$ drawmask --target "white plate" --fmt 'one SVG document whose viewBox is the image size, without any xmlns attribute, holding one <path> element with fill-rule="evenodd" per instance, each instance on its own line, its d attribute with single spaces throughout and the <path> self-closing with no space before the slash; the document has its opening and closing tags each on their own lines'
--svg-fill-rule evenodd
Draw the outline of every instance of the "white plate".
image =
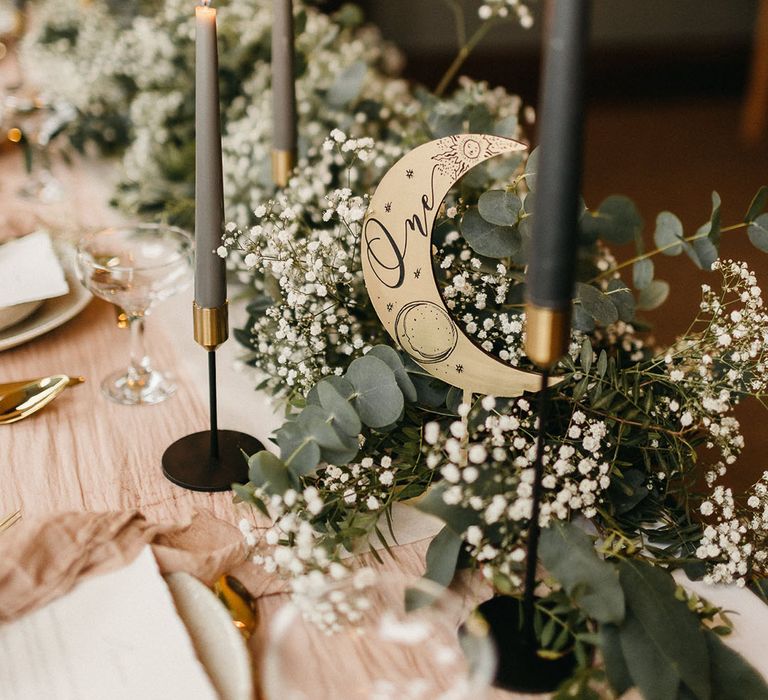
<svg viewBox="0 0 768 700">
<path fill-rule="evenodd" d="M 38 337 L 58 327 L 68 321 L 82 311 L 92 298 L 91 294 L 86 290 L 69 270 L 64 270 L 70 290 L 68 294 L 44 301 L 40 308 L 24 320 L 0 332 L 0 351 L 9 349 Z"/>
<path fill-rule="evenodd" d="M 171 592 L 177 610 L 188 631 L 198 657 L 222 700 L 252 700 L 254 692 L 251 661 L 244 639 L 233 623 L 229 613 L 213 592 L 200 581 L 189 574 L 179 572 L 166 575 L 165 580 Z"/>
</svg>

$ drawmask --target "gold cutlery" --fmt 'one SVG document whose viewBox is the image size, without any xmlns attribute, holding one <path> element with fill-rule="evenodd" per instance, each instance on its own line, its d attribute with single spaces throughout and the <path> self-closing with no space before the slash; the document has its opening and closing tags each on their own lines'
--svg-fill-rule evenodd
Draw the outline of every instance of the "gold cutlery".
<svg viewBox="0 0 768 700">
<path fill-rule="evenodd" d="M 72 377 L 62 374 L 50 376 L 36 379 L 0 384 L 0 425 L 13 423 L 34 413 L 47 405 L 67 387 L 76 385 L 85 381 L 84 377 Z"/>
<path fill-rule="evenodd" d="M 0 521 L 0 533 L 8 529 L 21 520 L 22 515 L 21 513 L 21 509 L 19 509 L 14 512 L 10 514 Z"/>
<path fill-rule="evenodd" d="M 230 575 L 222 575 L 216 582 L 213 587 L 214 592 L 228 610 L 235 625 L 247 641 L 258 627 L 258 616 L 255 599 L 238 579 Z"/>
</svg>

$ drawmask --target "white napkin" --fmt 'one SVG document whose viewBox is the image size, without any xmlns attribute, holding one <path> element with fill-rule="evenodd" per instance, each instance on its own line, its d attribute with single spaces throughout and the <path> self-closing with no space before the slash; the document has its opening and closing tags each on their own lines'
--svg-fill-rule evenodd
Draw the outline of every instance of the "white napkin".
<svg viewBox="0 0 768 700">
<path fill-rule="evenodd" d="M 58 700 L 92 700 L 104 698 L 116 700 L 184 698 L 190 700 L 215 700 L 216 694 L 202 666 L 195 656 L 191 641 L 176 611 L 169 591 L 160 574 L 150 548 L 146 547 L 133 563 L 119 570 L 85 579 L 67 594 L 15 621 L 0 627 L 0 698 L 7 700 L 54 698 Z"/>
<path fill-rule="evenodd" d="M 49 234 L 43 231 L 39 231 L 14 240 L 0 246 L 0 308 L 27 302 L 46 299 L 66 294 L 69 290 L 60 262 L 54 250 Z"/>
</svg>

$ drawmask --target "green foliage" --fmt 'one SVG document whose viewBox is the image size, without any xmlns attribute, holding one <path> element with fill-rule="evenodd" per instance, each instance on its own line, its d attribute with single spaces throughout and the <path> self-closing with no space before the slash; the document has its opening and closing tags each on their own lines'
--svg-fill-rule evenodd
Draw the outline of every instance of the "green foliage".
<svg viewBox="0 0 768 700">
<path fill-rule="evenodd" d="M 749 223 L 748 230 L 748 237 L 752 244 L 761 251 L 768 253 L 768 213 L 764 213 L 757 217 Z"/>
<path fill-rule="evenodd" d="M 515 193 L 504 190 L 488 190 L 481 195 L 478 201 L 478 208 L 480 216 L 487 222 L 500 226 L 516 226 L 519 220 L 522 204 L 520 197 Z"/>
<path fill-rule="evenodd" d="M 474 251 L 481 255 L 492 258 L 502 258 L 514 256 L 520 251 L 521 243 L 520 233 L 515 226 L 501 225 L 491 223 L 484 218 L 477 207 L 470 207 L 464 214 L 461 224 L 461 231 L 467 242 Z"/>
<path fill-rule="evenodd" d="M 620 624 L 624 617 L 624 597 L 617 573 L 613 566 L 599 558 L 595 551 L 592 539 L 579 527 L 571 523 L 555 522 L 541 532 L 540 557 L 544 566 L 562 585 L 574 602 L 592 618 L 602 623 Z"/>
<path fill-rule="evenodd" d="M 684 244 L 683 237 L 683 227 L 681 222 L 677 216 L 670 212 L 665 211 L 658 214 L 656 221 L 656 228 L 654 232 L 654 241 L 657 247 L 664 255 L 675 256 L 682 253 Z"/>
<path fill-rule="evenodd" d="M 601 203 L 596 212 L 592 215 L 594 228 L 602 240 L 619 245 L 634 241 L 642 229 L 643 221 L 634 203 L 628 198 L 622 195 L 611 195 Z"/>
<path fill-rule="evenodd" d="M 362 422 L 372 428 L 382 428 L 393 423 L 400 417 L 404 404 L 403 394 L 398 386 L 396 376 L 385 362 L 374 356 L 369 355 L 354 360 L 348 368 L 345 377 L 354 386 L 355 392 L 352 397 L 353 404 L 359 415 Z"/>
</svg>

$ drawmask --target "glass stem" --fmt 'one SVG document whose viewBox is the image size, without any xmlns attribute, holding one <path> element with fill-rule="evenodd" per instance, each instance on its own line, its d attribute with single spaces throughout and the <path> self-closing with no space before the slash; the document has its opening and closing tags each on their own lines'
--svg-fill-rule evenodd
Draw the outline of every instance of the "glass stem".
<svg viewBox="0 0 768 700">
<path fill-rule="evenodd" d="M 144 316 L 129 316 L 130 338 L 130 365 L 128 371 L 128 383 L 130 387 L 141 388 L 145 386 L 151 371 L 150 359 L 146 351 L 144 336 Z"/>
</svg>

